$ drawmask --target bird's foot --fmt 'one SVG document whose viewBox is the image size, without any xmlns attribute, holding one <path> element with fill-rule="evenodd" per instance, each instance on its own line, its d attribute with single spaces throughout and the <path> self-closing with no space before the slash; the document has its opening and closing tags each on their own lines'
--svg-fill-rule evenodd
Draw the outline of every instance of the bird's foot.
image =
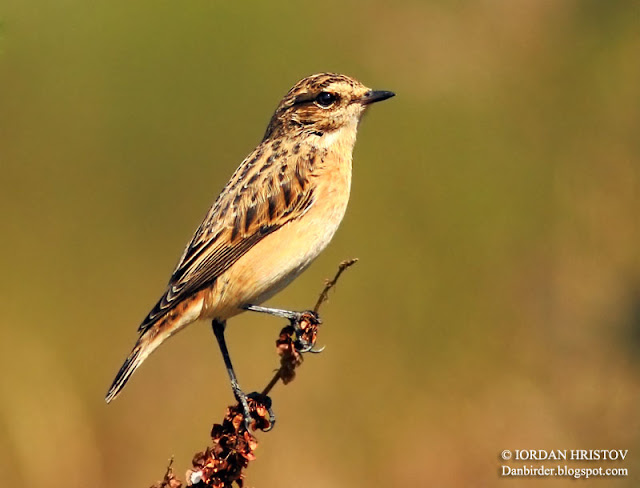
<svg viewBox="0 0 640 488">
<path fill-rule="evenodd" d="M 303 353 L 308 352 L 317 353 L 323 351 L 314 349 L 315 342 L 317 334 L 317 328 L 321 321 L 317 313 L 313 311 L 307 311 L 299 312 L 254 305 L 247 305 L 242 308 L 249 311 L 264 313 L 289 320 L 290 324 L 296 337 L 294 344 L 297 351 Z"/>
<path fill-rule="evenodd" d="M 236 387 L 234 394 L 238 402 L 238 409 L 242 415 L 243 419 L 243 423 L 245 430 L 249 432 L 259 430 L 266 432 L 272 429 L 276 419 L 272 409 L 272 402 L 269 396 L 256 392 L 246 394 Z"/>
<path fill-rule="evenodd" d="M 276 419 L 275 415 L 272 409 L 272 401 L 270 397 L 258 392 L 254 392 L 247 395 L 251 416 L 253 420 L 253 430 L 260 430 L 264 432 L 270 431 L 274 426 Z"/>
<path fill-rule="evenodd" d="M 321 320 L 317 313 L 312 311 L 305 311 L 303 312 L 295 312 L 295 316 L 290 319 L 291 326 L 292 326 L 295 333 L 294 347 L 298 352 L 303 353 L 309 352 L 314 353 L 322 352 L 324 348 L 318 349 L 314 349 L 317 336 L 317 331 L 318 327 L 321 323 Z"/>
</svg>

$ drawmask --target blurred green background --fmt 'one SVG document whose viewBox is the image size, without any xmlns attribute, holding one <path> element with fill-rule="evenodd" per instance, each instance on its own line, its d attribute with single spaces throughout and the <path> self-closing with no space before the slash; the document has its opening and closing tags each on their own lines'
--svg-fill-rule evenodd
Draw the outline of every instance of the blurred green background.
<svg viewBox="0 0 640 488">
<path fill-rule="evenodd" d="M 429 1 L 223 2 L 216 0 L 4 1 L 0 5 L 0 120 L 2 301 L 0 355 L 0 467 L 5 486 L 54 487 L 146 487 L 161 477 L 171 454 L 181 479 L 194 453 L 209 444 L 208 431 L 232 399 L 222 362 L 208 324 L 198 323 L 164 345 L 143 366 L 114 405 L 105 405 L 103 395 L 136 338 L 136 327 L 160 294 L 185 244 L 234 168 L 259 141 L 279 98 L 301 77 L 319 71 L 344 72 L 375 88 L 395 91 L 399 96 L 372 109 L 362 124 L 354 158 L 354 184 L 349 212 L 332 245 L 296 283 L 269 302 L 276 307 L 309 308 L 341 259 L 359 257 L 361 262 L 346 274 L 324 310 L 319 342 L 327 351 L 307 360 L 293 384 L 275 389 L 273 397 L 279 421 L 273 433 L 259 435 L 258 459 L 249 466 L 247 484 L 256 487 L 517 486 L 533 482 L 573 487 L 574 479 L 505 480 L 499 476 L 502 449 L 628 449 L 629 478 L 607 478 L 603 486 L 638 487 L 640 462 L 640 3 L 633 1 Z M 264 386 L 277 363 L 274 342 L 282 323 L 271 318 L 246 314 L 231 321 L 228 338 L 242 386 L 248 391 Z"/>
</svg>

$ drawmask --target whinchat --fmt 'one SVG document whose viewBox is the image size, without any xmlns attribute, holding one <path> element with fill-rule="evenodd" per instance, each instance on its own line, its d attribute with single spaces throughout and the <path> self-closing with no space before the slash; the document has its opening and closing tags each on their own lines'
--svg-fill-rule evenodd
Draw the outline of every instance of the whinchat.
<svg viewBox="0 0 640 488">
<path fill-rule="evenodd" d="M 329 243 L 344 216 L 350 193 L 353 149 L 360 119 L 369 105 L 395 96 L 392 92 L 371 90 L 353 78 L 341 74 L 323 73 L 306 77 L 293 86 L 281 101 L 271 119 L 261 143 L 240 165 L 220 194 L 184 251 L 169 281 L 166 291 L 138 328 L 140 336 L 105 397 L 108 403 L 117 396 L 135 370 L 166 339 L 198 319 L 212 319 L 214 332 L 222 352 L 236 398 L 242 405 L 247 418 L 247 398 L 238 386 L 224 340 L 224 330 L 227 319 L 247 310 L 270 313 L 291 318 L 297 313 L 257 306 L 280 291 L 302 273 Z"/>
</svg>

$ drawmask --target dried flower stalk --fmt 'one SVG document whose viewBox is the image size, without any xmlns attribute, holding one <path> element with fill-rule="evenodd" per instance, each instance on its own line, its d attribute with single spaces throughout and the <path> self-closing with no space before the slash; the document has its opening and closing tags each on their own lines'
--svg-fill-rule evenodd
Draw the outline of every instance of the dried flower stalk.
<svg viewBox="0 0 640 488">
<path fill-rule="evenodd" d="M 214 425 L 211 432 L 212 445 L 202 452 L 197 452 L 192 461 L 193 468 L 187 471 L 187 486 L 197 487 L 232 488 L 234 482 L 239 488 L 243 488 L 244 470 L 255 457 L 254 453 L 258 445 L 257 438 L 245 428 L 241 406 L 237 404 L 228 407 L 222 423 Z M 321 352 L 314 349 L 320 321 L 317 315 L 321 306 L 328 298 L 329 291 L 333 288 L 344 271 L 357 262 L 357 258 L 341 262 L 333 279 L 327 280 L 313 310 L 303 313 L 298 321 L 283 328 L 276 342 L 277 351 L 280 357 L 280 367 L 262 392 L 249 395 L 249 405 L 252 431 L 270 431 L 276 421 L 271 408 L 271 400 L 268 394 L 279 381 L 288 384 L 295 378 L 295 370 L 303 363 L 303 354 L 307 352 Z M 163 480 L 155 484 L 150 488 L 182 488 L 182 483 L 174 477 L 172 468 L 173 458 L 168 466 Z"/>
</svg>

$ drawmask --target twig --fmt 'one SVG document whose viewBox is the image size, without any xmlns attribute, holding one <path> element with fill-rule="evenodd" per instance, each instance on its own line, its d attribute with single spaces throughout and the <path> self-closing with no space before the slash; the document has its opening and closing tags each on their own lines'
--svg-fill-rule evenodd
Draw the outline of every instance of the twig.
<svg viewBox="0 0 640 488">
<path fill-rule="evenodd" d="M 317 314 L 319 311 L 320 307 L 324 302 L 328 300 L 328 293 L 336 284 L 341 275 L 346 269 L 355 264 L 359 260 L 356 258 L 351 258 L 353 259 L 346 260 L 340 263 L 338 270 L 336 274 L 333 279 L 326 282 L 325 286 L 320 295 L 312 311 Z"/>
<path fill-rule="evenodd" d="M 173 456 L 169 461 L 163 480 L 158 482 L 151 486 L 151 488 L 181 488 L 182 484 L 179 480 L 176 479 L 172 469 L 173 461 Z"/>
</svg>

